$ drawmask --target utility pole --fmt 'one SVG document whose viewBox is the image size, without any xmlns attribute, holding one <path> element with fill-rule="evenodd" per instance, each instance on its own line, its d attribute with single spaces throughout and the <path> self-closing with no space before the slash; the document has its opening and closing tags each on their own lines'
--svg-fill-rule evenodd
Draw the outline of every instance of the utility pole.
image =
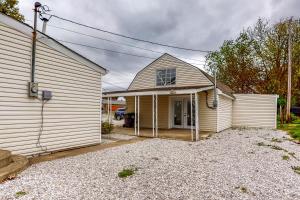
<svg viewBox="0 0 300 200">
<path fill-rule="evenodd" d="M 292 50 L 291 45 L 292 47 L 291 34 L 291 30 L 292 16 L 289 21 L 288 28 L 288 74 L 287 97 L 287 104 L 286 121 L 289 122 L 290 122 L 291 118 L 290 112 L 291 108 L 291 88 L 292 70 Z"/>
<path fill-rule="evenodd" d="M 37 26 L 37 17 L 39 10 L 39 9 L 41 6 L 42 5 L 38 2 L 35 2 L 34 7 L 34 24 L 32 36 L 32 44 L 31 69 L 31 80 L 28 84 L 28 96 L 30 97 L 37 98 L 38 96 L 38 83 L 35 82 L 35 64 L 36 44 Z"/>
</svg>

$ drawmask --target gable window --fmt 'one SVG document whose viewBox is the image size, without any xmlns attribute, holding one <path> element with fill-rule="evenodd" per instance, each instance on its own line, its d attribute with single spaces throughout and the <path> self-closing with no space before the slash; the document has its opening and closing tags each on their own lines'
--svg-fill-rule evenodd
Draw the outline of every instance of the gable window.
<svg viewBox="0 0 300 200">
<path fill-rule="evenodd" d="M 171 68 L 169 69 L 160 69 L 156 70 L 156 86 L 162 86 L 175 85 L 176 83 L 176 70 L 175 68 Z"/>
</svg>

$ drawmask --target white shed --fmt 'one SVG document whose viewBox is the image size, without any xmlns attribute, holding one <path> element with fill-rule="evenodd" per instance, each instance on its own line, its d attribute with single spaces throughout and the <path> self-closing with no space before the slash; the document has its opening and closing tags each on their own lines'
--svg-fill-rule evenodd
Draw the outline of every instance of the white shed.
<svg viewBox="0 0 300 200">
<path fill-rule="evenodd" d="M 22 23 L 0 13 L 0 84 L 1 88 L 0 93 L 0 149 L 4 149 L 9 150 L 16 154 L 31 155 L 48 151 L 52 151 L 101 143 L 101 107 L 102 91 L 101 80 L 103 75 L 106 74 L 106 69 L 80 55 L 46 35 L 41 33 L 37 33 L 36 66 L 36 82 L 38 82 L 39 94 L 39 98 L 28 98 L 28 82 L 30 81 L 31 65 L 32 28 L 26 24 Z M 42 102 L 40 98 L 42 90 L 52 91 L 52 99 L 45 103 L 42 110 Z"/>
</svg>

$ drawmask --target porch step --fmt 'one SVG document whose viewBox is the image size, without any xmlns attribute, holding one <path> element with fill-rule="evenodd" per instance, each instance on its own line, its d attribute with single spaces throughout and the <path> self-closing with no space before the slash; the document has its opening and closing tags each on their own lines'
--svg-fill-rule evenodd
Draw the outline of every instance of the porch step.
<svg viewBox="0 0 300 200">
<path fill-rule="evenodd" d="M 0 168 L 7 166 L 11 161 L 11 152 L 9 151 L 4 150 L 0 150 Z"/>
<path fill-rule="evenodd" d="M 0 150 L 0 183 L 7 179 L 7 178 L 16 176 L 16 174 L 27 168 L 29 166 L 29 162 L 27 158 L 25 156 L 17 155 L 12 155 L 10 151 L 2 150 Z"/>
</svg>

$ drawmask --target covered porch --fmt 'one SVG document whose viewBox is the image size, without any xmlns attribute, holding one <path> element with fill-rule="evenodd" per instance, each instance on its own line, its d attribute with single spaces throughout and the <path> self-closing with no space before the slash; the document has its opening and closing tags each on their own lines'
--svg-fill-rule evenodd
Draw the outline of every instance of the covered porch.
<svg viewBox="0 0 300 200">
<path fill-rule="evenodd" d="M 216 132 L 216 126 L 215 122 L 216 114 L 216 109 L 209 108 L 209 103 L 212 108 L 212 103 L 214 96 L 214 86 L 186 88 L 158 88 L 146 90 L 112 92 L 102 95 L 107 98 L 108 106 L 108 122 L 112 124 L 112 116 L 113 118 L 110 101 L 114 97 L 126 97 L 126 113 L 134 113 L 134 123 L 131 128 L 119 127 L 115 127 L 115 133 L 145 137 L 153 137 L 177 139 L 188 141 L 197 141 L 210 135 L 211 133 Z"/>
</svg>

